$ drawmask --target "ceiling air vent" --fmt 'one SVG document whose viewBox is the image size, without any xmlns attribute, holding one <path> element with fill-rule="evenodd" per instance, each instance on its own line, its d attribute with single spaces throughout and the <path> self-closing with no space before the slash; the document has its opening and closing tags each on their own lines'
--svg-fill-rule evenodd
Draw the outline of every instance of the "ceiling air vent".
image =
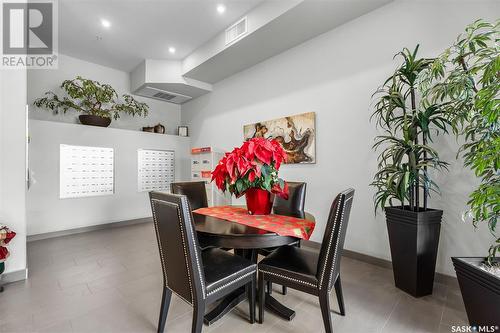
<svg viewBox="0 0 500 333">
<path fill-rule="evenodd" d="M 247 33 L 247 17 L 244 17 L 228 28 L 226 29 L 225 34 L 225 42 L 226 46 L 238 40 L 242 37 Z"/>
<path fill-rule="evenodd" d="M 135 94 L 145 97 L 147 97 L 178 104 L 181 104 L 191 99 L 193 97 L 175 93 L 174 93 L 145 85 L 137 91 L 136 90 Z"/>
<path fill-rule="evenodd" d="M 151 97 L 156 98 L 164 100 L 169 101 L 175 98 L 177 96 L 172 94 L 162 92 L 158 92 Z"/>
</svg>

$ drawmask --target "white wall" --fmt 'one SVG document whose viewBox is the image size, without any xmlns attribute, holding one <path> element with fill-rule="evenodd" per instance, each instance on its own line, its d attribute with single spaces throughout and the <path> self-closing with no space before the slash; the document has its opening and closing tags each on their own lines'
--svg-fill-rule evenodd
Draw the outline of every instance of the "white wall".
<svg viewBox="0 0 500 333">
<path fill-rule="evenodd" d="M 6 263 L 6 273 L 20 272 L 15 275 L 19 278 L 25 277 L 26 262 L 26 189 L 25 175 L 26 167 L 26 113 L 25 108 L 27 95 L 26 90 L 26 70 L 0 70 L 0 224 L 5 223 L 18 234 L 9 245 L 10 257 Z"/>
<path fill-rule="evenodd" d="M 176 165 L 175 172 L 175 180 L 185 180 L 190 178 L 190 138 L 110 128 L 102 128 L 82 125 L 48 121 L 30 120 L 30 141 L 29 148 L 30 158 L 29 162 L 32 179 L 32 184 L 28 192 L 29 205 L 27 210 L 28 228 L 28 235 L 45 233 L 151 216 L 148 192 L 137 192 L 137 149 L 175 150 Z M 115 191 L 114 195 L 68 199 L 59 199 L 59 150 L 60 144 L 93 146 L 114 148 L 115 168 Z"/>
<path fill-rule="evenodd" d="M 417 43 L 421 43 L 421 56 L 435 56 L 453 41 L 466 25 L 479 18 L 496 19 L 500 10 L 500 1 L 396 1 L 214 85 L 214 91 L 182 106 L 182 122 L 189 126 L 193 145 L 213 145 L 227 150 L 242 143 L 242 128 L 244 124 L 310 111 L 316 112 L 317 147 L 317 163 L 313 165 L 284 165 L 280 172 L 285 179 L 307 181 L 308 187 L 306 208 L 317 217 L 317 226 L 311 240 L 321 241 L 329 206 L 336 193 L 348 187 L 355 187 L 356 193 L 346 243 L 347 249 L 390 260 L 390 253 L 384 217 L 380 213 L 374 218 L 372 198 L 374 191 L 369 185 L 376 169 L 376 154 L 370 149 L 376 132 L 373 124 L 369 123 L 371 95 L 396 66 L 392 56 L 403 47 L 414 47 Z M 442 227 L 437 272 L 454 275 L 449 256 L 468 255 L 484 255 L 492 239 L 486 228 L 474 233 L 471 225 L 462 223 L 460 217 L 467 200 L 467 193 L 471 191 L 476 181 L 470 172 L 462 168 L 461 163 L 454 160 L 456 145 L 453 138 L 436 141 L 436 146 L 452 165 L 449 172 L 438 176 L 443 192 L 442 198 L 431 198 L 431 206 L 445 211 Z"/>
<path fill-rule="evenodd" d="M 30 119 L 47 120 L 74 123 L 79 123 L 78 118 L 79 114 L 74 111 L 70 111 L 65 115 L 54 115 L 49 111 L 42 109 L 38 109 L 32 104 L 35 99 L 43 96 L 45 92 L 50 91 L 60 94 L 62 91 L 59 87 L 64 80 L 68 79 L 72 79 L 79 75 L 86 78 L 109 84 L 116 90 L 119 96 L 125 93 L 130 94 L 130 74 L 122 71 L 99 65 L 61 54 L 59 56 L 59 66 L 57 70 L 44 69 L 30 70 L 28 73 L 28 102 L 30 106 L 30 111 L 29 115 Z M 137 100 L 145 102 L 150 106 L 150 113 L 146 118 L 123 115 L 118 121 L 113 120 L 110 127 L 138 130 L 145 126 L 153 126 L 161 122 L 166 128 L 168 134 L 176 134 L 178 125 L 180 124 L 180 105 L 174 104 L 152 99 L 145 98 L 140 96 L 134 96 Z"/>
</svg>

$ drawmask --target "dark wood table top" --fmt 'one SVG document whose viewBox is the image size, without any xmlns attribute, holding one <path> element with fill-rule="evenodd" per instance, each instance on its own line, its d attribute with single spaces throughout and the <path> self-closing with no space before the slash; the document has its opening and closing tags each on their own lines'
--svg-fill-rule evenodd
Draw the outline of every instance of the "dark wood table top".
<svg viewBox="0 0 500 333">
<path fill-rule="evenodd" d="M 193 212 L 193 216 L 196 230 L 199 238 L 202 243 L 220 247 L 242 249 L 254 249 L 281 246 L 295 242 L 297 238 L 289 236 L 281 236 L 265 230 L 214 217 L 204 215 Z M 305 212 L 305 219 L 315 221 L 314 215 Z"/>
</svg>

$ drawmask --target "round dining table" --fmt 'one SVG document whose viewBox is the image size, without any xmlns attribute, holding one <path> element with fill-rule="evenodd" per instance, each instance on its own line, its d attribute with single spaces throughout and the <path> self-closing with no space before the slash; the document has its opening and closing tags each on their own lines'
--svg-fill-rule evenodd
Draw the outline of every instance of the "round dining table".
<svg viewBox="0 0 500 333">
<path fill-rule="evenodd" d="M 257 250 L 265 248 L 271 248 L 291 244 L 297 242 L 298 238 L 290 236 L 281 236 L 276 233 L 226 220 L 193 212 L 193 218 L 199 241 L 202 247 L 214 247 L 230 249 L 234 249 L 235 253 L 257 263 Z M 241 288 L 222 299 L 217 306 L 205 315 L 205 322 L 208 326 L 222 317 L 247 297 L 244 288 Z M 268 293 L 265 294 L 265 308 L 273 312 L 279 316 L 287 320 L 291 320 L 295 316 L 295 312 L 282 304 L 274 298 Z M 303 213 L 294 217 L 304 218 L 311 221 L 315 221 L 314 216 L 309 213 Z"/>
</svg>

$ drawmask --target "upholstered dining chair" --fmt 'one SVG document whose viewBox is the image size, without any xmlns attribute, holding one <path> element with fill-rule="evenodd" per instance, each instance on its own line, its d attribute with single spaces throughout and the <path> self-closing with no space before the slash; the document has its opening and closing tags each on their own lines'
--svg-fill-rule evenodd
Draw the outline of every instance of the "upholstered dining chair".
<svg viewBox="0 0 500 333">
<path fill-rule="evenodd" d="M 306 182 L 299 182 L 287 181 L 289 192 L 289 196 L 287 200 L 280 197 L 276 196 L 273 203 L 273 213 L 281 215 L 291 216 L 299 218 L 305 218 L 305 213 L 304 209 L 305 205 L 306 189 Z M 265 248 L 258 251 L 260 255 L 267 256 L 277 248 Z M 267 286 L 268 293 L 272 293 L 272 282 L 268 281 Z M 287 291 L 287 287 L 283 285 L 282 288 L 282 294 L 286 295 Z M 292 245 L 300 247 L 300 239 L 299 241 L 288 245 Z"/>
<path fill-rule="evenodd" d="M 332 203 L 321 247 L 319 253 L 292 246 L 284 246 L 279 248 L 260 262 L 258 267 L 259 281 L 259 322 L 262 323 L 264 318 L 264 281 L 272 281 L 306 293 L 318 296 L 326 333 L 332 333 L 332 324 L 330 315 L 329 296 L 330 291 L 334 286 L 339 306 L 340 314 L 345 316 L 345 309 L 342 291 L 340 273 L 340 263 L 354 192 L 352 188 L 339 193 Z"/>
<path fill-rule="evenodd" d="M 185 195 L 189 201 L 191 209 L 195 210 L 199 208 L 208 207 L 207 192 L 206 194 L 205 182 L 201 181 L 196 182 L 177 182 L 171 183 L 171 193 L 176 194 Z"/>
<path fill-rule="evenodd" d="M 305 213 L 304 212 L 306 192 L 306 182 L 297 182 L 287 181 L 288 186 L 289 190 L 289 195 L 288 199 L 284 199 L 280 197 L 276 196 L 273 203 L 273 213 L 283 215 L 294 216 L 300 218 L 304 218 Z"/>
<path fill-rule="evenodd" d="M 160 255 L 164 284 L 158 327 L 158 332 L 163 332 L 167 318 L 172 292 L 193 307 L 192 332 L 200 333 L 203 326 L 205 307 L 241 287 L 246 286 L 249 305 L 250 324 L 255 322 L 255 300 L 256 268 L 255 264 L 241 257 L 220 249 L 213 248 L 203 251 L 199 249 L 191 211 L 187 197 L 183 195 L 170 194 L 157 192 L 150 192 L 150 198 L 157 241 Z"/>
</svg>

